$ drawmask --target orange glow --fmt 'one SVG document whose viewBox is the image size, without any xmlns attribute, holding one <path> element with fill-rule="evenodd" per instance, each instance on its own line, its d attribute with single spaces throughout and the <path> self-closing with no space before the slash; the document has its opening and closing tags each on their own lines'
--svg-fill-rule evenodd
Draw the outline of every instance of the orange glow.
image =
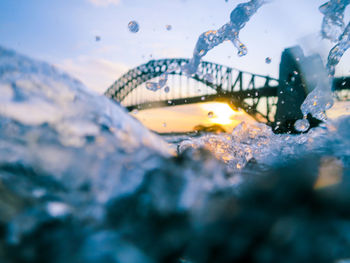
<svg viewBox="0 0 350 263">
<path fill-rule="evenodd" d="M 201 109 L 204 111 L 208 113 L 212 112 L 213 113 L 213 117 L 208 116 L 208 122 L 211 124 L 229 125 L 233 123 L 235 121 L 235 117 L 238 115 L 242 115 L 244 113 L 235 111 L 227 104 L 225 103 L 219 103 L 213 102 L 215 103 L 205 103 L 200 105 Z"/>
<path fill-rule="evenodd" d="M 243 121 L 248 122 L 255 122 L 252 118 L 244 112 L 239 112 L 232 110 L 226 103 L 208 102 L 207 103 L 193 104 L 178 106 L 144 110 L 139 111 L 136 113 L 131 113 L 134 117 L 141 121 L 146 127 L 154 131 L 163 133 L 176 132 L 186 132 L 193 131 L 196 125 L 210 126 L 217 124 L 223 127 L 227 132 L 231 132 L 233 128 Z M 213 113 L 208 116 L 209 111 Z"/>
</svg>

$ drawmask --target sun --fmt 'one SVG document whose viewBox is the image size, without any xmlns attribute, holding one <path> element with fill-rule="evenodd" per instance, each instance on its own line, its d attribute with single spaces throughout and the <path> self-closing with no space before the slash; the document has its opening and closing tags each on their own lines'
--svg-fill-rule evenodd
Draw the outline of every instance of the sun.
<svg viewBox="0 0 350 263">
<path fill-rule="evenodd" d="M 228 104 L 224 103 L 219 103 L 216 102 L 212 103 L 205 103 L 200 105 L 201 109 L 208 115 L 208 122 L 213 124 L 228 125 L 234 123 L 234 117 L 240 114 L 240 112 L 234 111 Z"/>
</svg>

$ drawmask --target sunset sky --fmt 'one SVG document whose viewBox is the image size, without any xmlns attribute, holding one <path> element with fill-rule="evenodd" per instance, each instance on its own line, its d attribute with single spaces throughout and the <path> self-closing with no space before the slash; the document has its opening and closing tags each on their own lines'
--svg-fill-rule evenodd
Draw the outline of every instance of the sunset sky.
<svg viewBox="0 0 350 263">
<path fill-rule="evenodd" d="M 53 64 L 79 79 L 89 88 L 101 94 L 119 77 L 130 69 L 153 59 L 176 57 L 191 57 L 196 40 L 201 33 L 210 29 L 216 29 L 228 22 L 230 13 L 238 3 L 245 2 L 235 0 L 146 0 L 0 0 L 0 45 Z M 332 45 L 328 41 L 322 40 L 319 33 L 323 15 L 317 9 L 326 0 L 273 0 L 261 8 L 241 32 L 240 39 L 248 48 L 248 55 L 242 58 L 237 57 L 237 52 L 231 43 L 225 43 L 211 51 L 204 59 L 255 73 L 277 77 L 281 53 L 283 49 L 300 43 L 307 52 L 320 52 L 325 58 Z M 159 129 L 164 130 L 162 116 L 174 117 L 173 121 L 167 120 L 167 127 L 179 127 L 179 123 L 173 115 L 188 116 L 182 122 L 186 127 L 196 119 L 203 123 L 207 122 L 206 109 L 202 106 L 188 106 L 177 110 L 167 109 L 139 113 L 140 119 L 154 118 L 159 125 Z M 337 75 L 349 75 L 350 52 L 346 53 L 337 70 Z M 136 20 L 140 26 L 140 31 L 135 34 L 128 31 L 127 24 L 132 20 Z M 265 57 L 272 57 L 272 64 L 265 64 Z M 349 10 L 347 10 L 345 21 L 349 20 Z M 171 25 L 173 30 L 166 30 L 166 25 Z M 96 41 L 96 36 L 100 36 L 100 41 Z M 203 118 L 199 119 L 198 115 L 203 114 Z"/>
</svg>

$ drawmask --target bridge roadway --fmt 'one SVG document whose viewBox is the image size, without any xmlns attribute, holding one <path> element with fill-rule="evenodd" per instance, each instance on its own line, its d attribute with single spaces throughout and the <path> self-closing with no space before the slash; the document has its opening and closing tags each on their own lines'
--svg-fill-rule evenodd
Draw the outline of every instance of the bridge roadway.
<svg viewBox="0 0 350 263">
<path fill-rule="evenodd" d="M 247 98 L 258 99 L 265 97 L 273 97 L 277 96 L 277 87 L 267 87 L 265 88 L 261 88 L 254 90 L 245 90 L 233 92 L 223 92 L 215 94 L 196 96 L 185 98 L 179 98 L 175 99 L 167 100 L 156 101 L 143 103 L 135 105 L 127 106 L 126 107 L 128 111 L 138 110 L 142 110 L 160 108 L 166 107 L 207 102 L 221 102 L 226 103 L 234 110 L 244 109 L 247 113 L 254 117 L 257 121 L 266 122 L 266 117 L 258 111 L 254 105 L 251 106 L 244 102 L 243 98 Z"/>
<path fill-rule="evenodd" d="M 278 86 L 271 86 L 273 87 L 262 88 L 258 88 L 254 90 L 246 90 L 230 92 L 229 91 L 220 93 L 200 96 L 196 96 L 185 98 L 180 98 L 168 100 L 164 100 L 149 102 L 141 103 L 136 105 L 126 106 L 127 111 L 142 110 L 174 106 L 207 102 L 224 102 L 229 104 L 232 109 L 237 110 L 243 102 L 242 99 L 251 97 L 252 99 L 267 97 L 277 97 L 277 92 Z M 340 77 L 334 79 L 333 86 L 333 91 L 350 90 L 350 77 Z M 240 108 L 246 108 L 245 106 Z"/>
</svg>

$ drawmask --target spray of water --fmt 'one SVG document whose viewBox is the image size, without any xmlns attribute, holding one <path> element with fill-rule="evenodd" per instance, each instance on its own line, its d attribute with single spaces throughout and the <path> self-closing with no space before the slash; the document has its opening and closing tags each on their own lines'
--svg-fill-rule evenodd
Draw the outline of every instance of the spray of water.
<svg viewBox="0 0 350 263">
<path fill-rule="evenodd" d="M 350 2 L 349 0 L 332 0 L 320 6 L 319 10 L 324 16 L 322 24 L 322 28 L 321 31 L 322 37 L 330 40 L 334 42 L 337 42 L 340 36 L 344 30 L 345 25 L 344 20 L 344 12 L 346 7 Z"/>
<path fill-rule="evenodd" d="M 267 0 L 252 0 L 248 2 L 239 4 L 231 13 L 229 22 L 217 30 L 210 30 L 203 33 L 199 36 L 197 43 L 195 47 L 193 57 L 188 64 L 181 69 L 188 75 L 196 74 L 201 75 L 201 73 L 197 71 L 202 58 L 212 49 L 227 40 L 231 41 L 238 50 L 238 56 L 243 56 L 247 54 L 247 47 L 240 41 L 239 36 L 240 31 L 250 19 Z M 160 77 L 159 81 L 155 82 L 146 82 L 146 89 L 156 92 L 165 87 L 168 79 L 168 74 L 172 72 L 171 69 Z M 212 77 L 208 75 L 203 76 L 207 81 L 211 82 Z"/>
<path fill-rule="evenodd" d="M 330 76 L 333 77 L 335 72 L 335 68 L 338 64 L 343 55 L 350 46 L 349 34 L 350 32 L 350 22 L 345 28 L 344 17 L 344 13 L 346 6 L 350 4 L 350 0 L 332 0 L 322 5 L 319 9 L 323 15 L 324 14 L 321 33 L 323 37 L 330 40 L 336 44 L 330 52 L 328 57 L 327 68 Z"/>
<path fill-rule="evenodd" d="M 201 60 L 210 50 L 227 40 L 231 41 L 238 51 L 238 56 L 243 56 L 247 54 L 247 47 L 240 41 L 239 36 L 240 31 L 250 19 L 257 11 L 266 1 L 262 0 L 251 0 L 250 2 L 244 3 L 239 4 L 231 13 L 230 17 L 230 21 L 217 30 L 210 30 L 205 32 L 200 35 L 197 42 L 194 50 L 193 57 L 189 63 L 185 66 L 184 71 L 190 75 L 196 73 Z"/>
<path fill-rule="evenodd" d="M 350 46 L 350 41 L 349 37 L 350 31 L 350 22 L 345 28 L 344 17 L 344 13 L 346 6 L 350 4 L 350 0 L 332 0 L 319 7 L 320 12 L 324 15 L 321 32 L 322 37 L 336 43 L 334 47 L 331 50 L 329 54 L 326 67 L 328 72 L 329 79 L 327 80 L 324 78 L 319 80 L 317 87 L 309 94 L 301 107 L 301 109 L 304 115 L 310 114 L 316 118 L 322 120 L 326 120 L 325 111 L 333 106 L 332 89 L 332 79 L 334 76 L 336 67 L 339 63 L 343 55 Z"/>
<path fill-rule="evenodd" d="M 350 45 L 350 40 L 349 36 L 350 32 L 350 23 L 349 23 L 340 37 L 338 42 L 331 50 L 328 57 L 327 68 L 329 72 L 330 76 L 334 76 L 335 72 L 335 67 L 337 66 L 341 59 L 344 53 L 349 49 Z"/>
</svg>

